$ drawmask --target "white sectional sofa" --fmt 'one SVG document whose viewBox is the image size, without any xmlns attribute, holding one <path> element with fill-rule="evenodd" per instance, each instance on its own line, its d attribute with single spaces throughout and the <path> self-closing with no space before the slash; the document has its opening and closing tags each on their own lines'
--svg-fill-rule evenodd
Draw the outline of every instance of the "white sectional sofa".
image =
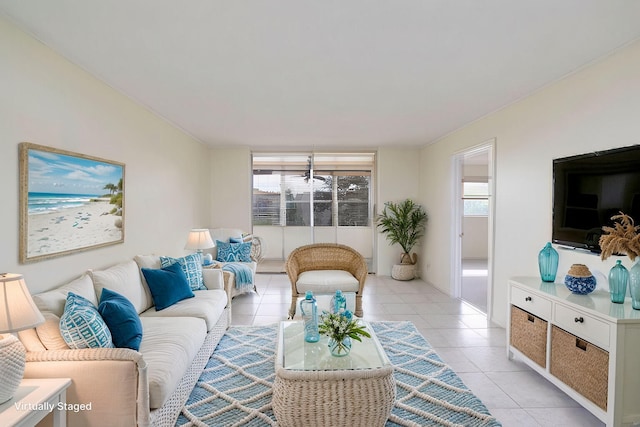
<svg viewBox="0 0 640 427">
<path fill-rule="evenodd" d="M 154 306 L 154 300 L 140 268 L 160 269 L 160 258 L 156 256 L 140 256 L 101 271 L 90 271 L 62 287 L 33 296 L 35 303 L 45 315 L 46 322 L 36 328 L 20 332 L 19 336 L 27 350 L 26 378 L 69 377 L 73 381 L 67 392 L 67 401 L 90 409 L 68 412 L 68 426 L 73 427 L 96 426 L 127 426 L 174 425 L 179 413 L 222 335 L 229 326 L 231 317 L 231 298 L 229 289 L 225 289 L 222 271 L 218 269 L 204 269 L 202 273 L 206 290 L 193 291 L 194 297 L 185 299 L 159 311 Z M 127 297 L 139 315 L 143 331 L 139 351 L 128 348 L 96 348 L 70 349 L 60 335 L 60 321 L 69 291 L 81 296 L 98 306 L 103 287 Z"/>
</svg>

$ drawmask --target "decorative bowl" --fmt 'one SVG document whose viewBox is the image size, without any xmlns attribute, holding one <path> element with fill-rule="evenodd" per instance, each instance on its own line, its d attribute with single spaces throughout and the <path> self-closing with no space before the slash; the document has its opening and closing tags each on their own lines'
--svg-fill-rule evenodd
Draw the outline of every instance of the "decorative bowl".
<svg viewBox="0 0 640 427">
<path fill-rule="evenodd" d="M 565 277 L 564 283 L 571 292 L 575 294 L 585 295 L 591 293 L 596 287 L 597 281 L 586 266 L 582 264 L 573 264 Z"/>
</svg>

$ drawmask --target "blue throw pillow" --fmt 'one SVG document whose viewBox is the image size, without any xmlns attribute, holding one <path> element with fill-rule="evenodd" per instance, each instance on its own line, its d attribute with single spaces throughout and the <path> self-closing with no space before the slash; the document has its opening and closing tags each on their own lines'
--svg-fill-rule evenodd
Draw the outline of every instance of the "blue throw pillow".
<svg viewBox="0 0 640 427">
<path fill-rule="evenodd" d="M 69 292 L 66 301 L 64 311 L 60 319 L 60 332 L 64 340 L 70 348 L 75 349 L 104 347 L 109 348 L 114 347 L 110 331 L 100 314 L 92 302 L 79 295 Z"/>
<path fill-rule="evenodd" d="M 160 259 L 162 269 L 172 264 L 177 263 L 181 266 L 191 289 L 192 290 L 204 290 L 208 289 L 204 285 L 202 271 L 202 253 L 196 253 L 180 258 L 176 258 L 161 256 Z"/>
<path fill-rule="evenodd" d="M 161 269 L 154 269 L 142 268 L 141 270 L 147 282 L 157 311 L 164 309 L 184 299 L 191 298 L 195 296 L 188 283 L 185 275 L 179 263 L 175 263 Z"/>
<path fill-rule="evenodd" d="M 222 262 L 251 262 L 251 242 L 239 243 L 229 243 L 218 241 L 216 241 L 217 249 L 217 261 Z"/>
<path fill-rule="evenodd" d="M 124 296 L 106 288 L 103 288 L 100 299 L 98 310 L 111 332 L 114 345 L 119 348 L 129 348 L 138 351 L 141 343 L 143 332 L 141 321 L 135 308 L 131 302 Z"/>
</svg>

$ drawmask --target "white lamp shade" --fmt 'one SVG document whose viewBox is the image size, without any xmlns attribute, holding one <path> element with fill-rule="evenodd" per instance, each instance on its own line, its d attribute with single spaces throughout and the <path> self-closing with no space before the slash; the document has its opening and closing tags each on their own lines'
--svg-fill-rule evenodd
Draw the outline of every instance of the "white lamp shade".
<svg viewBox="0 0 640 427">
<path fill-rule="evenodd" d="M 192 229 L 189 234 L 185 249 L 195 250 L 199 250 L 211 248 L 215 246 L 209 231 L 208 229 Z"/>
<path fill-rule="evenodd" d="M 15 332 L 26 329 L 32 328 L 44 322 L 44 318 L 33 301 L 27 288 L 26 284 L 22 275 L 18 274 L 4 273 L 0 275 L 0 333 Z"/>
</svg>

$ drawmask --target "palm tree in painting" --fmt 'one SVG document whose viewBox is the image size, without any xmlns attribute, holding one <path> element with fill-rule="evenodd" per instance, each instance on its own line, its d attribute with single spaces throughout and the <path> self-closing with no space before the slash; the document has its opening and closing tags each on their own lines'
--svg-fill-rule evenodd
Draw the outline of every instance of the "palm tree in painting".
<svg viewBox="0 0 640 427">
<path fill-rule="evenodd" d="M 122 215 L 123 191 L 123 182 L 122 177 L 118 182 L 117 186 L 112 184 L 107 184 L 113 186 L 113 192 L 110 201 L 111 204 L 115 205 L 111 212 L 113 214 L 118 215 Z"/>
<path fill-rule="evenodd" d="M 114 184 L 110 183 L 108 184 L 106 184 L 103 189 L 108 190 L 112 196 L 118 189 Z"/>
</svg>

